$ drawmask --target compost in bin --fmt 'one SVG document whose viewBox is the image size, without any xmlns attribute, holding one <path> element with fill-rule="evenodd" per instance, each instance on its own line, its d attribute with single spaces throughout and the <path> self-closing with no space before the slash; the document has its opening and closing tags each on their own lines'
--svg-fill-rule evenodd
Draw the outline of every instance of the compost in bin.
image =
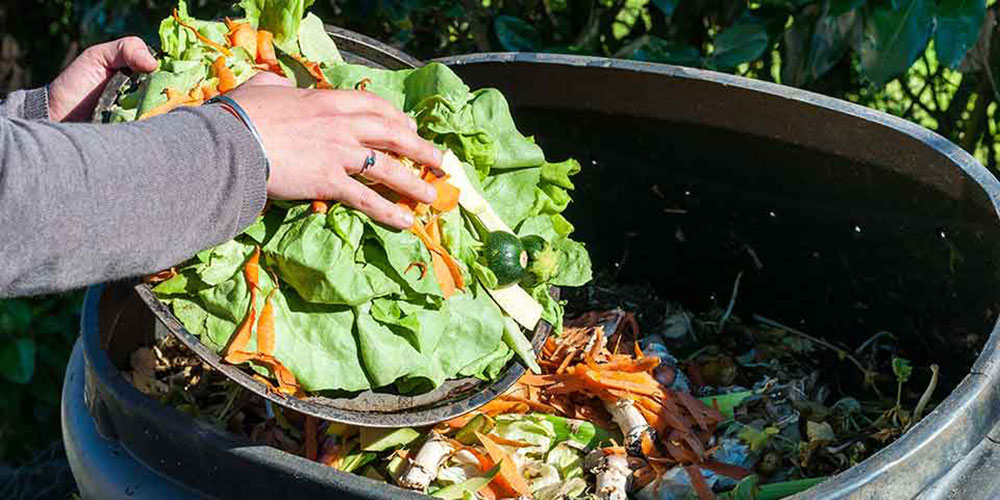
<svg viewBox="0 0 1000 500">
<path fill-rule="evenodd" d="M 232 432 L 337 469 L 443 497 L 636 497 L 645 498 L 754 494 L 778 497 L 797 493 L 863 460 L 911 428 L 965 373 L 995 316 L 990 303 L 958 300 L 975 294 L 965 276 L 990 270 L 965 267 L 963 252 L 989 252 L 989 241 L 971 225 L 900 221 L 875 210 L 834 210 L 802 193 L 746 188 L 760 183 L 745 172 L 783 174 L 795 170 L 796 149 L 718 130 L 610 116 L 598 121 L 538 108 L 517 112 L 518 127 L 534 132 L 547 157 L 577 158 L 579 162 L 496 165 L 506 146 L 496 130 L 421 128 L 459 154 L 482 187 L 491 204 L 518 234 L 501 245 L 475 216 L 454 219 L 458 241 L 468 238 L 469 252 L 449 251 L 447 238 L 418 233 L 411 254 L 424 260 L 392 262 L 393 236 L 346 209 L 319 201 L 275 207 L 244 238 L 200 255 L 183 267 L 152 278 L 184 323 L 236 364 L 247 361 L 279 391 L 295 396 L 310 390 L 349 391 L 390 386 L 398 392 L 419 391 L 461 371 L 399 377 L 365 364 L 353 386 L 334 375 L 305 383 L 312 367 L 287 363 L 273 347 L 281 342 L 274 315 L 338 314 L 345 318 L 347 331 L 379 327 L 393 334 L 414 326 L 405 322 L 467 293 L 493 311 L 487 290 L 502 289 L 501 282 L 528 289 L 556 330 L 535 357 L 524 337 L 503 304 L 494 342 L 471 374 L 488 379 L 516 353 L 535 369 L 497 399 L 468 414 L 425 428 L 376 429 L 324 422 L 266 402 L 211 369 L 170 336 L 132 352 L 129 378 L 140 391 Z M 126 92 L 112 115 L 124 120 L 151 116 L 179 105 L 195 105 L 230 75 L 238 81 L 256 70 L 281 71 L 301 85 L 398 93 L 405 109 L 412 89 L 387 72 L 346 65 L 324 41 L 325 63 L 311 62 L 300 32 L 297 73 L 288 60 L 253 57 L 246 61 L 212 57 L 219 47 L 240 48 L 238 32 L 267 28 L 252 22 L 206 23 L 187 18 L 183 6 L 165 31 L 204 53 L 175 55 L 212 63 L 200 79 L 173 68 L 160 100 L 147 84 L 141 102 Z M 346 297 L 312 285 L 340 268 L 312 268 L 293 252 L 267 251 L 271 241 L 286 249 L 300 243 L 287 234 L 329 231 L 329 243 L 358 249 L 344 265 L 381 269 L 388 292 Z M 420 102 L 445 101 L 447 111 L 429 106 L 415 111 L 477 121 L 475 104 L 461 117 L 446 114 L 486 94 L 488 111 L 506 114 L 506 102 L 496 93 L 475 91 L 452 102 L 433 92 Z M 458 206 L 424 207 L 433 231 L 448 233 L 441 221 Z M 407 74 L 429 73 L 461 83 L 447 67 L 431 65 Z M 410 310 L 384 297 L 421 295 L 421 305 Z M 565 304 L 547 295 L 549 284 L 565 286 Z M 713 157 L 719 143 L 745 154 Z M 483 156 L 498 173 L 478 175 Z M 448 179 L 415 166 L 430 182 Z M 284 288 L 290 291 L 277 306 L 271 299 Z M 498 267 L 491 258 L 498 255 L 514 256 Z M 495 149 L 472 143 L 485 135 Z M 845 168 L 831 155 L 827 168 Z M 587 249 L 597 271 L 592 280 Z M 367 245 L 377 239 L 384 250 Z"/>
</svg>

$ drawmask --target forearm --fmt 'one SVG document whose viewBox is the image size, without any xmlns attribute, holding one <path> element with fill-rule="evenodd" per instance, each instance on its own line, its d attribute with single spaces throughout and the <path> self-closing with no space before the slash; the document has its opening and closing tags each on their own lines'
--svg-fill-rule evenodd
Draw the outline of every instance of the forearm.
<svg viewBox="0 0 1000 500">
<path fill-rule="evenodd" d="M 8 95 L 0 104 L 0 118 L 4 117 L 9 118 L 20 118 L 30 120 L 43 120 L 48 119 L 49 115 L 48 110 L 48 101 L 47 88 L 37 88 L 39 89 L 15 91 Z"/>
<path fill-rule="evenodd" d="M 0 258 L 0 296 L 48 293 L 151 272 L 172 266 L 202 249 L 229 240 L 253 221 L 265 202 L 264 156 L 249 132 L 235 117 L 215 106 L 179 110 L 147 121 L 119 125 L 65 124 L 0 119 Z"/>
</svg>

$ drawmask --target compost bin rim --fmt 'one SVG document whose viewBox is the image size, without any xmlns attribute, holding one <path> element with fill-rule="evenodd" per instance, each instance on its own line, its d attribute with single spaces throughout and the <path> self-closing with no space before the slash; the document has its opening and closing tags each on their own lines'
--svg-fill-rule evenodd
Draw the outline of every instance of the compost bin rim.
<svg viewBox="0 0 1000 500">
<path fill-rule="evenodd" d="M 864 486 L 873 486 L 881 474 L 898 465 L 924 468 L 923 482 L 914 493 L 941 476 L 955 463 L 986 437 L 991 427 L 983 422 L 995 422 L 1000 414 L 1000 358 L 1000 317 L 994 323 L 990 336 L 966 377 L 936 408 L 897 440 L 857 465 L 800 494 L 796 498 L 814 497 L 831 498 L 849 495 Z M 966 174 L 989 198 L 996 221 L 1000 223 L 1000 182 L 974 157 L 950 141 L 934 132 L 904 119 L 838 99 L 808 91 L 714 71 L 663 64 L 596 57 L 559 54 L 493 52 L 444 57 L 433 60 L 452 67 L 479 64 L 500 64 L 551 65 L 575 68 L 597 68 L 644 73 L 686 80 L 692 80 L 755 92 L 846 115 L 886 128 L 915 140 L 942 156 Z M 906 488 L 897 484 L 891 487 L 895 494 Z"/>
</svg>

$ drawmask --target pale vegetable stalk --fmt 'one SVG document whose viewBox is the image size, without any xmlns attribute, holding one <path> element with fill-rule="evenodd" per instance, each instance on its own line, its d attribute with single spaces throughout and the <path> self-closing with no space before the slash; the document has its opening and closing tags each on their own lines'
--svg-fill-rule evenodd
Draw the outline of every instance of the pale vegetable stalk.
<svg viewBox="0 0 1000 500">
<path fill-rule="evenodd" d="M 476 217 L 488 231 L 504 231 L 510 233 L 514 233 L 494 211 L 486 199 L 482 197 L 471 183 L 467 176 L 460 160 L 450 151 L 445 151 L 441 167 L 450 177 L 448 182 L 459 189 L 459 203 L 464 211 Z M 527 330 L 534 330 L 543 312 L 543 308 L 534 298 L 518 285 L 495 289 L 485 288 L 487 292 L 504 312 Z"/>
<path fill-rule="evenodd" d="M 637 455 L 641 454 L 642 437 L 646 433 L 653 433 L 654 431 L 637 408 L 633 400 L 626 398 L 621 398 L 612 403 L 606 403 L 605 406 L 611 415 L 613 420 L 619 427 L 625 439 L 626 448 L 632 454 Z"/>
<path fill-rule="evenodd" d="M 399 480 L 399 486 L 420 491 L 424 491 L 437 476 L 440 466 L 454 450 L 450 442 L 437 432 L 431 431 L 430 435 L 418 452 L 415 458 L 410 461 L 410 465 L 407 471 Z"/>
<path fill-rule="evenodd" d="M 599 500 L 627 500 L 627 494 L 629 490 L 632 477 L 632 471 L 626 456 L 614 454 L 606 454 L 600 448 L 587 456 L 586 463 L 587 469 L 596 476 L 595 494 Z"/>
</svg>

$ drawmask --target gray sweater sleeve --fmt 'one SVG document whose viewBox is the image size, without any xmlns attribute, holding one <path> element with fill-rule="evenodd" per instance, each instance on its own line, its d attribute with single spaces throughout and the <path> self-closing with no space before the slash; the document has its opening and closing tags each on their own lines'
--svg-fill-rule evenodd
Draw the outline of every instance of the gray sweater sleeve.
<svg viewBox="0 0 1000 500">
<path fill-rule="evenodd" d="M 0 106 L 0 117 L 17 118 L 21 118 L 31 120 L 46 120 L 49 118 L 48 107 L 48 99 L 47 88 L 37 88 L 39 89 L 17 91 L 10 93 Z"/>
<path fill-rule="evenodd" d="M 8 100 L 0 110 L 0 260 L 0 297 L 48 293 L 154 272 L 179 263 L 200 250 L 229 240 L 254 221 L 265 203 L 265 157 L 248 129 L 234 116 L 218 106 L 185 108 L 140 122 L 113 125 L 52 123 L 46 120 L 31 121 L 30 102 L 23 94 L 19 103 Z"/>
</svg>

